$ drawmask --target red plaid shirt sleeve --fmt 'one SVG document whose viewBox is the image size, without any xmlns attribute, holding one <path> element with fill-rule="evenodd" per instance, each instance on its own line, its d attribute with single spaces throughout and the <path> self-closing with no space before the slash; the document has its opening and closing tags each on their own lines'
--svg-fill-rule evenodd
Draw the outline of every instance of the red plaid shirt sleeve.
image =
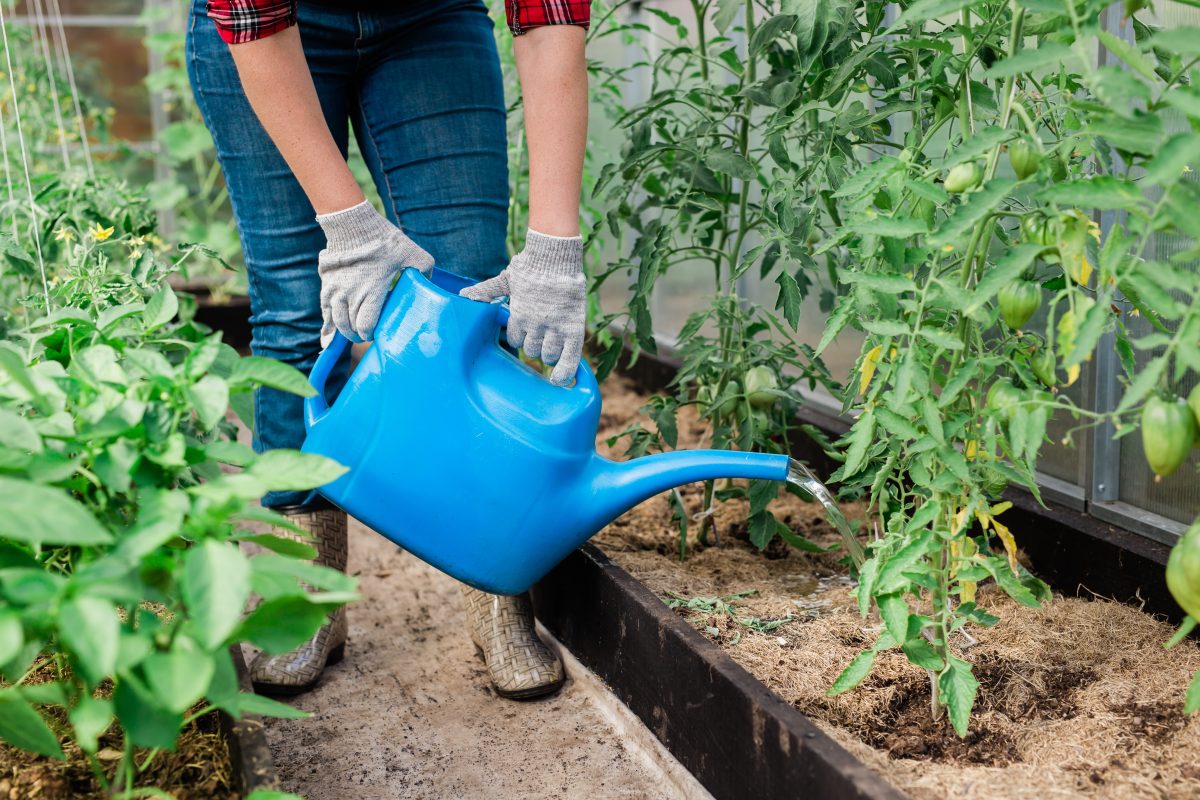
<svg viewBox="0 0 1200 800">
<path fill-rule="evenodd" d="M 296 0 L 208 0 L 207 14 L 213 20 L 222 39 L 231 45 L 264 38 L 296 24 Z M 575 25 L 587 28 L 590 21 L 590 0 L 506 0 L 507 23 L 514 35 L 520 35 L 532 28 L 553 25 Z"/>
<path fill-rule="evenodd" d="M 242 43 L 264 38 L 296 24 L 296 0 L 209 0 L 206 13 L 214 22 L 223 41 L 230 44 Z"/>
<path fill-rule="evenodd" d="M 590 21 L 590 0 L 506 0 L 507 23 L 514 35 L 520 35 L 531 28 L 552 25 L 575 25 L 587 28 Z"/>
</svg>

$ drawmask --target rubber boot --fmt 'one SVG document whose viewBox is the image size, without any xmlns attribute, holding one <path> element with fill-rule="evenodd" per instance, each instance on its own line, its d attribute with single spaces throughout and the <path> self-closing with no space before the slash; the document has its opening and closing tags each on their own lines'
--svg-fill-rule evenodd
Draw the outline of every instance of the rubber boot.
<svg viewBox="0 0 1200 800">
<path fill-rule="evenodd" d="M 270 695 L 294 695 L 307 691 L 316 685 L 325 667 L 339 662 L 343 657 L 347 634 L 346 608 L 342 607 L 330 614 L 328 619 L 311 639 L 293 651 L 278 655 L 258 654 L 248 669 L 255 692 Z M 329 505 L 318 508 L 278 509 L 292 523 L 308 532 L 316 542 L 282 530 L 275 533 L 316 546 L 318 553 L 315 563 L 345 572 L 347 562 L 347 517 L 344 512 Z"/>
<path fill-rule="evenodd" d="M 527 595 L 513 596 L 492 595 L 463 585 L 463 592 L 471 639 L 483 656 L 494 688 L 501 697 L 522 700 L 543 696 L 557 691 L 563 685 L 564 671 L 560 659 L 537 635 L 531 606 Z"/>
</svg>

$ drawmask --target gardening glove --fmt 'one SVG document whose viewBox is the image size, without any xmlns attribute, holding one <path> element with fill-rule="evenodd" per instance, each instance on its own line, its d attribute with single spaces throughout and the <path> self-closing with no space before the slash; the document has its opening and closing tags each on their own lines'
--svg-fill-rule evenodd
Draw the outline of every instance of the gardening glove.
<svg viewBox="0 0 1200 800">
<path fill-rule="evenodd" d="M 435 259 L 365 201 L 342 211 L 316 216 L 327 238 L 326 248 L 319 253 L 318 270 L 321 280 L 320 300 L 323 319 L 321 337 L 322 347 L 327 346 L 335 331 L 339 331 L 350 341 L 359 342 L 371 339 L 388 292 L 397 274 L 406 267 L 415 267 L 427 275 L 433 266 Z"/>
<path fill-rule="evenodd" d="M 528 230 L 524 251 L 513 257 L 508 267 L 495 277 L 464 289 L 459 293 L 464 297 L 484 302 L 505 296 L 509 297 L 510 315 L 506 335 L 510 345 L 554 368 L 550 378 L 552 383 L 562 386 L 570 384 L 580 361 L 585 331 L 586 305 L 586 286 L 582 268 L 582 237 L 555 237 Z"/>
</svg>

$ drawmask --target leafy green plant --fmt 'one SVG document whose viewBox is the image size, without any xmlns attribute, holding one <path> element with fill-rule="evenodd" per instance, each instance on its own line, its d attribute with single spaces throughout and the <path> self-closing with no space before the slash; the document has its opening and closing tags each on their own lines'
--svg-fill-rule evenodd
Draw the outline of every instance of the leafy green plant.
<svg viewBox="0 0 1200 800">
<path fill-rule="evenodd" d="M 1122 436 L 1135 429 L 1137 415 L 1200 366 L 1200 282 L 1189 266 L 1197 257 L 1195 222 L 1182 209 L 1194 208 L 1200 191 L 1183 173 L 1200 152 L 1200 136 L 1188 129 L 1171 134 L 1169 109 L 1182 110 L 1196 125 L 1195 91 L 1185 84 L 1197 56 L 1184 31 L 1156 33 L 1137 22 L 1138 45 L 1119 40 L 1099 26 L 1107 2 L 920 2 L 908 3 L 891 26 L 863 30 L 847 63 L 884 59 L 889 71 L 871 93 L 908 121 L 899 153 L 879 156 L 837 188 L 844 224 L 817 249 L 849 255 L 838 277 L 844 292 L 825 332 L 822 348 L 849 324 L 867 335 L 843 400 L 856 415 L 835 480 L 869 498 L 880 536 L 871 544 L 857 590 L 861 611 L 877 608 L 885 626 L 874 646 L 854 660 L 830 691 L 847 691 L 868 676 L 876 652 L 899 646 L 912 662 L 929 671 L 934 714 L 945 709 L 957 733 L 965 735 L 978 684 L 954 639 L 970 625 L 997 622 L 976 603 L 977 583 L 991 578 L 1017 602 L 1036 607 L 1048 590 L 1020 566 L 1014 536 L 998 518 L 1009 505 L 998 497 L 1009 482 L 1039 493 L 1034 472 L 1052 414 L 1081 420 L 1073 431 L 1111 421 Z M 1079 408 L 1057 389 L 1073 384 L 1110 331 L 1125 372 L 1125 393 L 1112 413 Z M 1149 256 L 1150 238 L 1168 233 L 1192 242 L 1171 258 Z M 1133 313 L 1146 318 L 1158 332 L 1131 339 L 1127 323 Z M 1091 216 L 1098 210 L 1116 212 L 1118 220 L 1103 233 Z M 1134 368 L 1138 349 L 1153 356 L 1145 366 Z M 1094 55 L 1102 48 L 1111 62 L 1097 68 Z M 1040 304 L 1048 315 L 1029 324 Z M 1012 173 L 1002 170 L 1006 148 Z"/>
<path fill-rule="evenodd" d="M 309 638 L 333 609 L 355 598 L 355 579 L 307 562 L 316 554 L 297 528 L 256 503 L 267 490 L 309 489 L 342 474 L 340 465 L 290 450 L 257 454 L 237 442 L 231 407 L 250 426 L 251 392 L 260 385 L 307 396 L 314 391 L 299 371 L 268 359 L 241 355 L 193 318 L 194 305 L 165 283 L 188 259 L 215 255 L 202 244 L 172 251 L 157 233 L 157 222 L 145 194 L 120 181 L 108 163 L 97 161 L 94 178 L 84 170 L 62 170 L 35 159 L 27 188 L 19 160 L 0 244 L 6 267 L 0 279 L 0 479 L 0 740 L 41 755 L 62 759 L 66 740 L 73 742 L 92 764 L 97 786 L 128 797 L 159 751 L 173 749 L 182 727 L 211 710 L 302 717 L 287 705 L 239 692 L 228 648 L 249 641 L 270 652 L 284 652 Z M 47 112 L 33 93 L 21 97 L 25 136 L 37 137 Z M 122 758 L 104 765 L 96 756 L 100 737 L 112 728 L 124 740 Z M 249 558 L 237 545 L 254 541 L 264 551 Z M 252 595 L 260 600 L 250 614 L 244 611 Z"/>
<path fill-rule="evenodd" d="M 628 306 L 599 320 L 603 330 L 627 323 L 634 355 L 657 350 L 649 299 L 663 273 L 704 266 L 712 272 L 713 301 L 691 315 L 678 334 L 675 348 L 683 363 L 672 385 L 673 395 L 656 399 L 648 409 L 657 426 L 653 432 L 638 427 L 628 432 L 633 455 L 651 448 L 676 446 L 677 408 L 694 403 L 709 426 L 708 437 L 714 446 L 779 451 L 785 445 L 795 410 L 795 395 L 786 388 L 797 383 L 833 385 L 827 371 L 811 348 L 794 340 L 801 304 L 812 283 L 818 213 L 804 192 L 809 170 L 793 159 L 800 150 L 825 152 L 841 144 L 839 131 L 814 125 L 792 136 L 804 99 L 845 48 L 853 10 L 850 2 L 819 3 L 815 15 L 764 14 L 774 3 L 699 2 L 694 1 L 688 22 L 653 7 L 641 9 L 662 21 L 671 33 L 654 59 L 633 66 L 650 71 L 648 99 L 622 110 L 617 122 L 630 136 L 619 161 L 603 167 L 595 191 L 609 203 L 604 223 L 616 240 L 630 235 L 629 257 L 617 260 L 595 278 L 596 289 L 617 275 L 630 275 Z M 720 487 L 706 484 L 698 541 L 707 542 L 714 500 L 749 496 L 751 540 L 762 548 L 778 534 L 792 534 L 767 509 L 779 486 L 768 482 Z M 747 301 L 739 291 L 742 277 L 752 272 L 777 286 L 774 310 Z M 614 336 L 600 358 L 601 375 L 614 368 L 625 342 Z M 747 44 L 742 48 L 726 35 L 739 15 Z M 687 538 L 686 518 L 681 514 L 681 537 Z M 631 26 L 651 35 L 649 26 Z"/>
<path fill-rule="evenodd" d="M 1104 0 L 943 0 L 778 2 L 695 1 L 689 22 L 647 7 L 672 32 L 647 64 L 651 87 L 646 101 L 625 109 L 619 121 L 630 133 L 623 157 L 600 175 L 612 234 L 634 230 L 630 256 L 596 277 L 631 275 L 629 306 L 605 320 L 630 330 L 634 351 L 655 349 L 649 296 L 664 272 L 700 261 L 712 264 L 717 298 L 682 328 L 677 349 L 684 362 L 670 397 L 655 397 L 647 408 L 658 431 L 629 430 L 634 452 L 673 443 L 675 409 L 697 402 L 719 446 L 779 448 L 786 436 L 794 376 L 830 386 L 819 356 L 849 327 L 865 339 L 849 379 L 835 390 L 855 425 L 831 450 L 844 495 L 866 498 L 876 534 L 857 573 L 860 610 L 884 622 L 878 641 L 849 665 L 830 691 L 847 691 L 866 679 L 878 652 L 896 647 L 929 673 L 932 711 L 965 735 L 978 686 L 963 647 L 970 627 L 998 622 L 976 602 L 979 582 L 991 580 L 1021 604 L 1037 606 L 1049 590 L 1020 565 L 1015 536 L 999 518 L 1009 506 L 1000 496 L 1010 483 L 1038 494 L 1035 471 L 1051 419 L 1072 420 L 1064 444 L 1083 430 L 1110 423 L 1124 437 L 1148 414 L 1148 455 L 1167 473 L 1182 461 L 1192 436 L 1179 395 L 1200 368 L 1200 289 L 1195 209 L 1200 191 L 1187 172 L 1200 155 L 1196 29 L 1157 31 L 1133 18 L 1134 42 L 1103 29 Z M 1111 412 L 1082 409 L 1066 392 L 1100 347 L 1114 346 L 1123 374 L 1124 393 Z M 823 281 L 819 307 L 829 314 L 821 342 L 811 351 L 790 342 L 800 301 Z M 753 269 L 777 285 L 776 316 L 741 297 L 737 278 Z M 751 485 L 752 515 L 762 514 L 775 491 Z M 761 516 L 755 542 L 767 543 L 773 526 Z M 1174 255 L 1159 255 L 1152 243 L 1171 236 Z M 1132 333 L 1134 316 L 1153 327 L 1148 335 Z M 602 359 L 605 369 L 617 361 L 619 342 Z M 686 519 L 676 496 L 676 515 L 686 536 Z"/>
</svg>

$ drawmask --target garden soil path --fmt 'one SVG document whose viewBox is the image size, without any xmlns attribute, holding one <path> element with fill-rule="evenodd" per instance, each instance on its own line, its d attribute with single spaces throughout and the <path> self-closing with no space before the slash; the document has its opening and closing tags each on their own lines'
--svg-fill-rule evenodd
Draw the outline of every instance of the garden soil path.
<svg viewBox="0 0 1200 800">
<path fill-rule="evenodd" d="M 615 698 L 577 664 L 568 664 L 569 682 L 556 697 L 522 703 L 501 699 L 490 690 L 483 663 L 468 639 L 458 584 L 355 522 L 350 533 L 350 571 L 359 577 L 363 600 L 350 608 L 350 638 L 344 661 L 328 669 L 316 690 L 295 699 L 294 705 L 313 714 L 308 720 L 268 720 L 268 739 L 284 788 L 312 800 L 407 798 L 585 798 L 589 800 L 704 797 L 703 790 L 669 758 L 645 728 L 623 716 Z"/>
</svg>

